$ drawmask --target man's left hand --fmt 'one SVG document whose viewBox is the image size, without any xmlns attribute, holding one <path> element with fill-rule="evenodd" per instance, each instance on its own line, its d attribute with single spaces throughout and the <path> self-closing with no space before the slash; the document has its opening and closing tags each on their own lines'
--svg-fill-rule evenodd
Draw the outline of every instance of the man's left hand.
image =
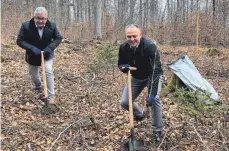
<svg viewBox="0 0 229 151">
<path fill-rule="evenodd" d="M 49 51 L 44 51 L 43 54 L 44 54 L 44 58 L 48 58 L 48 57 L 50 53 Z"/>
<path fill-rule="evenodd" d="M 152 106 L 157 100 L 157 98 L 151 94 L 148 98 L 147 101 L 147 106 Z"/>
</svg>

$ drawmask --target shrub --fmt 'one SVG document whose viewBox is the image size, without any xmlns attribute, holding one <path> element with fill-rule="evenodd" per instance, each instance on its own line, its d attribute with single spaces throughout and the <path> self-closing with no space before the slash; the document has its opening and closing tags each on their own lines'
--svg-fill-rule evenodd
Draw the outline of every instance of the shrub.
<svg viewBox="0 0 229 151">
<path fill-rule="evenodd" d="M 95 57 L 91 64 L 88 67 L 88 71 L 90 71 L 96 73 L 101 72 L 103 68 L 104 69 L 108 70 L 110 67 L 114 65 L 114 64 L 117 60 L 117 55 L 114 51 L 118 49 L 117 45 L 116 45 L 112 43 L 104 43 L 106 44 L 102 44 L 98 49 L 98 52 Z"/>
</svg>

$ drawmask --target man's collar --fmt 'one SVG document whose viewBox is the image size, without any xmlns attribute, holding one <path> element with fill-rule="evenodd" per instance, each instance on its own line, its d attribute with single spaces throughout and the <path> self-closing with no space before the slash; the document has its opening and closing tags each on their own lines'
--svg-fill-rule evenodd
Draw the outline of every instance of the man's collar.
<svg viewBox="0 0 229 151">
<path fill-rule="evenodd" d="M 137 49 L 140 43 L 139 43 L 134 47 L 130 45 L 130 48 L 133 49 Z"/>
<path fill-rule="evenodd" d="M 42 29 L 46 26 L 40 27 L 39 28 L 36 24 L 35 22 L 35 24 L 36 28 L 41 30 Z"/>
</svg>

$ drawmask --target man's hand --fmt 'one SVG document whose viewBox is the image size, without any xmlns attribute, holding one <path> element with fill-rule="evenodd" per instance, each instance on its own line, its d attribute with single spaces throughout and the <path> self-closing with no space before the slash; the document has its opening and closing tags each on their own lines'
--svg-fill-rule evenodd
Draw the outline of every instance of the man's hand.
<svg viewBox="0 0 229 151">
<path fill-rule="evenodd" d="M 119 68 L 122 72 L 127 73 L 129 70 L 129 65 L 127 64 L 121 64 L 123 65 L 119 65 Z"/>
<path fill-rule="evenodd" d="M 151 106 L 156 102 L 157 98 L 155 96 L 151 95 L 150 95 L 147 100 L 147 106 Z"/>
<path fill-rule="evenodd" d="M 48 59 L 51 52 L 52 52 L 50 48 L 46 47 L 44 50 L 44 58 L 47 59 Z"/>
<path fill-rule="evenodd" d="M 37 55 L 41 54 L 41 50 L 35 47 L 32 51 L 35 55 Z"/>
<path fill-rule="evenodd" d="M 49 51 L 44 51 L 44 58 L 48 58 L 48 57 L 50 53 Z"/>
</svg>

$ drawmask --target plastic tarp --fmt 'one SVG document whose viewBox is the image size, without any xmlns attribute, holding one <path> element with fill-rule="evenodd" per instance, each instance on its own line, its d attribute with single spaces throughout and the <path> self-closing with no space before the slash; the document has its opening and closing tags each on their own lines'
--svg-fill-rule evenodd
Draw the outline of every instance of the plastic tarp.
<svg viewBox="0 0 229 151">
<path fill-rule="evenodd" d="M 194 91 L 199 90 L 210 95 L 210 98 L 216 101 L 220 101 L 220 98 L 218 94 L 211 84 L 205 79 L 204 79 L 198 71 L 193 63 L 188 57 L 189 56 L 182 56 L 177 60 L 169 64 L 168 65 L 175 74 L 188 88 Z"/>
</svg>

